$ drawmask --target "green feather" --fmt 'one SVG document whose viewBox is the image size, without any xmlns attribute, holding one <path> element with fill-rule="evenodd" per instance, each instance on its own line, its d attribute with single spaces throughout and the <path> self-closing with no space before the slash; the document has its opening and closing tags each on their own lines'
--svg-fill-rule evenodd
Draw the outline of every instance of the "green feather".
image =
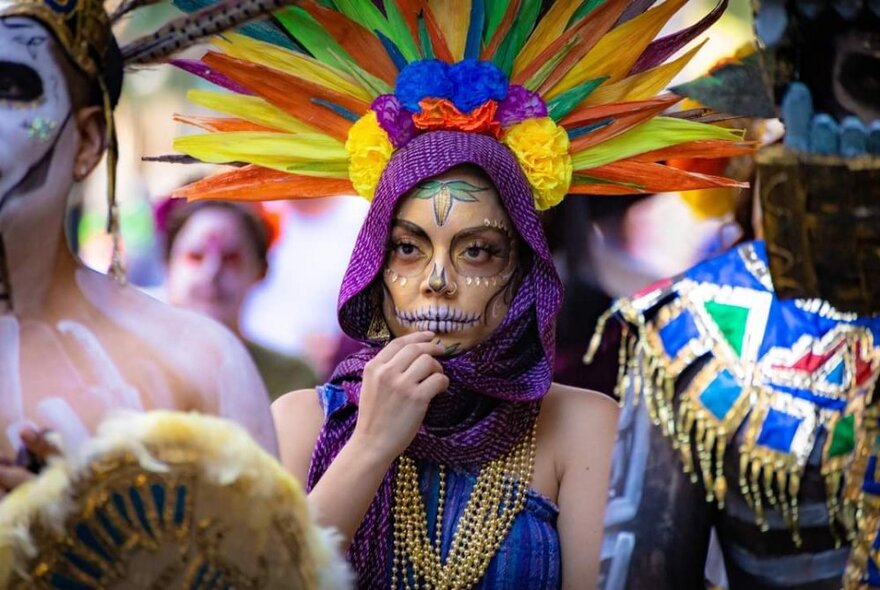
<svg viewBox="0 0 880 590">
<path fill-rule="evenodd" d="M 582 83 L 562 93 L 550 100 L 547 104 L 548 115 L 555 121 L 559 121 L 568 114 L 592 93 L 597 88 L 608 79 L 608 76 L 603 76 Z"/>
<path fill-rule="evenodd" d="M 568 23 L 567 28 L 575 24 L 605 2 L 605 0 L 586 0 L 574 14 Z"/>
<path fill-rule="evenodd" d="M 394 42 L 404 57 L 409 62 L 417 61 L 422 58 L 419 49 L 401 12 L 400 11 L 396 0 L 384 0 L 384 5 L 387 16 L 388 28 L 391 34 L 387 37 Z"/>
<path fill-rule="evenodd" d="M 286 30 L 292 36 L 313 56 L 320 61 L 339 69 L 345 69 L 344 61 L 353 63 L 352 58 L 318 22 L 302 8 L 294 6 L 277 12 L 275 16 Z"/>
<path fill-rule="evenodd" d="M 734 130 L 730 130 L 715 126 L 671 117 L 656 117 L 618 136 L 578 153 L 572 155 L 572 163 L 575 170 L 586 170 L 629 158 L 636 155 L 698 140 L 715 140 L 742 141 L 742 133 Z"/>
<path fill-rule="evenodd" d="M 523 84 L 524 87 L 534 92 L 539 88 L 560 63 L 577 44 L 581 42 L 581 38 L 578 34 L 571 38 L 552 58 L 548 60 L 527 80 Z"/>
<path fill-rule="evenodd" d="M 486 26 L 484 34 L 484 44 L 488 45 L 501 22 L 510 5 L 510 0 L 485 0 Z"/>
<path fill-rule="evenodd" d="M 425 59 L 434 59 L 435 56 L 425 20 L 423 16 L 419 14 L 418 21 L 418 28 L 419 38 L 422 54 Z"/>
<path fill-rule="evenodd" d="M 638 190 L 645 190 L 642 185 L 620 181 L 606 180 L 583 174 L 574 173 L 572 177 L 572 185 L 615 185 Z"/>
<path fill-rule="evenodd" d="M 341 68 L 353 77 L 365 88 L 371 91 L 374 96 L 393 93 L 393 88 L 383 80 L 371 74 L 363 69 L 353 61 L 348 61 L 344 59 L 339 59 L 337 54 L 331 51 L 340 63 Z"/>
<path fill-rule="evenodd" d="M 525 44 L 536 23 L 541 6 L 541 0 L 523 0 L 518 13 L 510 30 L 492 60 L 509 77 L 512 71 L 514 60 Z"/>
<path fill-rule="evenodd" d="M 360 24 L 370 31 L 379 31 L 387 37 L 392 39 L 390 28 L 388 22 L 377 7 L 371 1 L 357 0 L 334 0 L 338 10 L 343 14 L 352 20 Z"/>
</svg>

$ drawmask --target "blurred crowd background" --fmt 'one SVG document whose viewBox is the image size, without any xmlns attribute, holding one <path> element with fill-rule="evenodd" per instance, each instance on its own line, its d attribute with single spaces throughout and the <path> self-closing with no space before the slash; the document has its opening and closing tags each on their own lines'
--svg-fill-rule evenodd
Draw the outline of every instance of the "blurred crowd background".
<svg viewBox="0 0 880 590">
<path fill-rule="evenodd" d="M 177 231 L 172 248 L 167 242 L 167 228 L 157 212 L 173 189 L 216 171 L 213 166 L 148 162 L 141 157 L 171 154 L 173 137 L 194 131 L 174 121 L 173 113 L 200 114 L 198 108 L 186 101 L 187 90 L 202 87 L 203 82 L 168 65 L 128 75 L 117 115 L 120 142 L 119 189 L 125 256 L 130 282 L 161 299 L 199 309 L 199 281 L 221 282 L 217 273 L 224 273 L 229 298 L 223 311 L 200 306 L 239 333 L 259 362 L 284 366 L 284 359 L 298 358 L 296 386 L 326 379 L 336 361 L 353 346 L 341 334 L 336 319 L 336 299 L 350 251 L 369 204 L 357 196 L 307 201 L 266 203 L 256 217 L 271 234 L 262 246 L 246 212 L 236 211 L 213 229 L 208 215 L 190 227 L 198 212 Z M 567 285 L 567 298 L 559 333 L 558 381 L 610 391 L 611 384 L 602 383 L 580 362 L 597 318 L 615 296 L 631 293 L 663 277 L 673 275 L 735 243 L 748 230 L 736 222 L 736 193 L 666 194 L 634 197 L 571 198 L 546 217 L 548 236 L 558 256 L 558 267 Z M 71 240 L 85 264 L 102 271 L 110 265 L 111 241 L 105 231 L 106 215 L 103 168 L 79 187 L 81 198 L 72 200 Z M 681 75 L 679 82 L 696 77 L 752 39 L 750 0 L 731 0 L 727 14 L 710 31 L 707 43 Z M 152 29 L 178 12 L 166 2 L 141 11 L 122 30 L 123 40 Z M 690 0 L 669 27 L 675 30 L 697 21 L 716 4 L 714 0 Z M 184 286 L 168 282 L 169 268 L 182 267 Z M 207 48 L 190 50 L 194 58 Z M 276 389 L 290 387 L 290 383 L 278 383 Z M 266 249 L 264 265 L 259 250 Z"/>
</svg>

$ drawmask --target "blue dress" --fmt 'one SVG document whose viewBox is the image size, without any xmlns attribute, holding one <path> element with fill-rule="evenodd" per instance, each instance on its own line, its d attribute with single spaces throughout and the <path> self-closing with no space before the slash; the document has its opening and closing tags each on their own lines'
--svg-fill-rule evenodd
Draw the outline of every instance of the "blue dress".
<svg viewBox="0 0 880 590">
<path fill-rule="evenodd" d="M 556 526 L 559 508 L 551 501 L 530 488 L 522 512 L 516 517 L 509 532 L 476 588 L 489 590 L 540 589 L 555 589 L 561 586 L 561 561 L 560 544 Z M 451 547 L 456 524 L 462 516 L 476 480 L 476 474 L 465 471 L 446 468 L 441 555 L 444 563 Z M 426 506 L 429 539 L 435 538 L 440 479 L 440 473 L 437 465 L 429 462 L 418 462 L 421 494 Z"/>
<path fill-rule="evenodd" d="M 551 501 L 530 488 L 523 509 L 515 519 L 507 536 L 491 561 L 476 588 L 484 590 L 532 589 L 549 590 L 561 588 L 561 553 L 557 527 L 558 507 Z M 446 467 L 445 498 L 444 502 L 441 558 L 445 561 L 451 546 L 456 524 L 462 516 L 478 474 Z M 438 465 L 420 460 L 417 465 L 419 471 L 421 494 L 426 506 L 429 538 L 434 539 L 438 504 L 440 479 Z M 345 395 L 341 388 L 328 384 L 317 389 L 325 413 L 328 417 L 345 405 Z M 390 586 L 391 570 L 389 563 L 388 580 Z"/>
</svg>

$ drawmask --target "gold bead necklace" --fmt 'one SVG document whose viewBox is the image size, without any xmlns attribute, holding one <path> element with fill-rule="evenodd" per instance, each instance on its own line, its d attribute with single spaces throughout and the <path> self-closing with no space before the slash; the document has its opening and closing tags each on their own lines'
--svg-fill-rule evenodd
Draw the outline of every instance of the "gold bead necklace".
<svg viewBox="0 0 880 590">
<path fill-rule="evenodd" d="M 439 492 L 434 542 L 429 538 L 427 511 L 419 490 L 418 471 L 414 460 L 405 456 L 400 456 L 394 482 L 392 588 L 396 590 L 400 581 L 405 589 L 428 588 L 439 590 L 461 590 L 473 587 L 483 576 L 489 564 L 509 532 L 515 518 L 523 508 L 533 473 L 536 447 L 536 425 L 532 426 L 531 432 L 507 454 L 486 464 L 480 471 L 461 517 L 455 526 L 451 547 L 444 564 L 442 558 L 442 527 L 446 488 L 446 468 L 439 466 Z"/>
</svg>

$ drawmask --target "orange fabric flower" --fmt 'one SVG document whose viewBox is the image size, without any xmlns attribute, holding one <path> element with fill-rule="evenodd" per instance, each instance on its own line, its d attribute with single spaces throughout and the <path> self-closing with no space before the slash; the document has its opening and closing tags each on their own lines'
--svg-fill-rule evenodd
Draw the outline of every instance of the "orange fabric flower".
<svg viewBox="0 0 880 590">
<path fill-rule="evenodd" d="M 497 104 L 494 100 L 487 101 L 467 114 L 460 112 L 450 100 L 439 98 L 426 98 L 419 102 L 422 110 L 413 116 L 413 123 L 420 130 L 456 130 L 477 133 L 485 133 L 491 135 L 497 139 L 501 136 L 502 130 L 500 124 L 495 119 Z"/>
</svg>

